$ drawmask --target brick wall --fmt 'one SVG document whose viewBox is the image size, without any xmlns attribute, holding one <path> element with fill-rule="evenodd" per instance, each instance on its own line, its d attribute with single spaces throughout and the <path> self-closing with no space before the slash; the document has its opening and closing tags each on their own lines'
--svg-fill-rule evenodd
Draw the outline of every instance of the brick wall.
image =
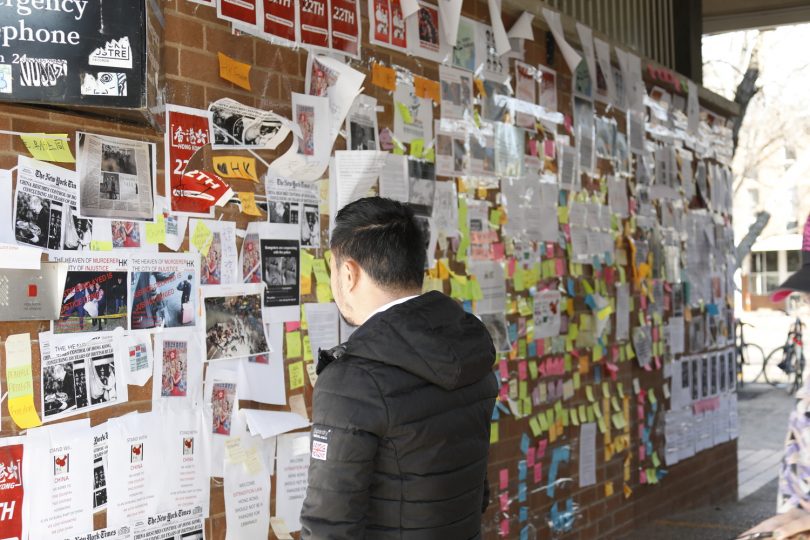
<svg viewBox="0 0 810 540">
<path fill-rule="evenodd" d="M 274 46 L 253 37 L 233 35 L 226 24 L 216 18 L 216 10 L 183 0 L 161 1 L 166 19 L 164 57 L 167 103 L 206 109 L 209 103 L 225 96 L 290 117 L 290 93 L 303 91 L 307 56 L 304 51 Z M 560 477 L 574 478 L 574 482 L 556 487 L 556 501 L 571 497 L 580 508 L 572 532 L 560 537 L 566 539 L 615 538 L 641 524 L 675 511 L 736 498 L 736 441 L 719 445 L 671 468 L 659 486 L 639 485 L 635 454 L 638 439 L 635 421 L 626 430 L 614 430 L 614 435 L 629 434 L 630 447 L 606 462 L 603 453 L 602 435 L 597 434 L 597 485 L 578 490 L 577 486 L 577 428 L 566 427 L 555 442 L 550 443 L 542 466 L 549 468 L 548 457 L 554 447 L 569 443 L 573 459 L 560 468 Z M 71 133 L 81 130 L 155 142 L 158 149 L 158 191 L 163 192 L 163 137 L 144 127 L 52 109 L 2 104 L 0 108 L 0 129 L 27 132 Z M 503 466 L 510 469 L 509 497 L 517 497 L 517 461 L 521 459 L 520 442 L 527 429 L 525 421 L 501 420 L 499 442 L 492 447 L 489 473 L 493 502 L 484 518 L 486 539 L 497 538 L 501 517 L 498 513 L 498 472 Z M 367 73 L 370 57 L 387 65 L 399 65 L 428 78 L 438 81 L 438 67 L 432 63 L 384 49 L 371 48 L 368 43 L 367 3 L 362 2 L 363 61 L 351 63 Z M 253 66 L 250 78 L 254 90 L 249 93 L 219 78 L 217 58 L 218 51 Z M 142 388 L 130 387 L 130 403 L 92 413 L 93 424 L 135 409 L 146 412 L 151 406 L 151 391 L 148 385 Z M 643 388 L 662 388 L 662 371 L 642 372 L 631 362 L 621 363 L 618 378 L 635 406 L 635 398 L 631 392 L 633 378 L 639 377 Z M 549 537 L 546 523 L 553 501 L 543 489 L 528 495 L 529 521 L 538 529 L 538 538 Z M 224 539 L 225 521 L 220 482 L 212 482 L 212 505 L 206 538 Z M 552 66 L 557 72 L 560 110 L 570 114 L 571 74 L 558 53 Z M 27 152 L 19 139 L 0 135 L 0 168 L 15 167 L 17 154 Z M 536 42 L 526 44 L 526 61 L 531 64 L 546 63 L 546 32 L 535 22 Z M 379 116 L 379 125 L 393 127 L 393 103 L 389 93 L 371 85 L 369 76 L 365 92 L 377 98 L 385 110 Z M 0 324 L 0 337 L 19 332 L 37 333 L 49 329 L 45 323 Z M 464 2 L 464 15 L 481 20 L 489 19 L 486 2 Z M 626 498 L 622 491 L 624 462 L 628 455 L 631 460 L 631 495 Z M 510 505 L 510 538 L 519 538 L 518 503 Z M 653 438 L 657 449 L 663 448 L 662 412 L 660 408 Z M 224 219 L 234 219 L 244 228 L 247 218 L 232 207 L 223 210 Z M 38 347 L 34 344 L 35 395 L 39 395 Z M 17 432 L 9 417 L 2 416 L 3 436 Z M 581 388 L 566 406 L 589 402 Z M 286 143 L 276 151 L 261 153 L 268 162 L 286 150 Z M 507 29 L 519 13 L 508 9 L 504 18 Z M 584 370 L 582 387 L 593 380 L 593 369 Z M 614 494 L 606 496 L 605 483 L 613 482 Z M 576 311 L 586 311 L 582 298 L 577 298 Z M 624 119 L 614 112 L 620 129 L 624 131 Z M 239 190 L 262 188 L 248 184 L 240 185 Z M 97 525 L 104 524 L 104 514 L 97 516 Z M 604 114 L 604 106 L 597 103 L 597 113 Z M 308 404 L 311 387 L 304 387 Z M 339 137 L 336 149 L 342 149 L 343 139 Z M 241 406 L 261 407 L 252 402 Z M 529 482 L 530 492 L 538 486 Z"/>
</svg>

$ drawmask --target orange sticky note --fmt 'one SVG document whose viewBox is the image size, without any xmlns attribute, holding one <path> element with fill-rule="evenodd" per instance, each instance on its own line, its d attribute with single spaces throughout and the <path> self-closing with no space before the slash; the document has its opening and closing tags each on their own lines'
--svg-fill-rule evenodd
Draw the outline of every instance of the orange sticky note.
<svg viewBox="0 0 810 540">
<path fill-rule="evenodd" d="M 396 73 L 394 69 L 375 62 L 372 66 L 372 83 L 374 85 L 390 91 L 394 91 L 396 87 Z"/>
<path fill-rule="evenodd" d="M 238 61 L 220 52 L 218 54 L 220 73 L 220 77 L 246 90 L 250 91 L 251 87 L 249 78 L 251 65 Z"/>
<path fill-rule="evenodd" d="M 419 76 L 414 76 L 414 88 L 416 96 L 422 98 L 431 99 L 436 103 L 440 103 L 440 88 L 439 83 Z"/>
<path fill-rule="evenodd" d="M 259 208 L 257 207 L 255 199 L 255 192 L 237 192 L 237 195 L 242 205 L 242 212 L 248 215 L 253 216 L 261 216 L 262 214 Z"/>
<path fill-rule="evenodd" d="M 474 83 L 480 95 L 480 96 L 485 98 L 487 97 L 487 93 L 484 86 L 483 81 L 483 80 L 479 78 L 475 78 Z"/>
</svg>

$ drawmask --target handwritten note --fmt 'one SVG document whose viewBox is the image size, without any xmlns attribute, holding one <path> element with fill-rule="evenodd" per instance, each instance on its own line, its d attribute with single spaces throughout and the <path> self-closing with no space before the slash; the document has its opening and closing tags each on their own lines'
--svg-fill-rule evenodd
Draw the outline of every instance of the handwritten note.
<svg viewBox="0 0 810 540">
<path fill-rule="evenodd" d="M 213 233 L 201 219 L 197 223 L 191 238 L 191 242 L 205 258 L 207 255 L 213 240 Z"/>
<path fill-rule="evenodd" d="M 289 383 L 289 389 L 292 390 L 300 388 L 304 386 L 304 365 L 303 361 L 299 361 L 288 365 Z"/>
<path fill-rule="evenodd" d="M 222 177 L 249 180 L 258 183 L 256 159 L 252 157 L 230 155 L 228 156 L 217 156 L 213 157 L 213 165 L 216 172 Z"/>
<path fill-rule="evenodd" d="M 394 69 L 375 62 L 372 66 L 372 84 L 379 87 L 393 92 L 396 88 L 396 73 Z"/>
<path fill-rule="evenodd" d="M 237 195 L 241 203 L 242 207 L 242 212 L 247 215 L 254 216 L 262 216 L 262 213 L 256 204 L 255 196 L 255 192 L 237 192 Z"/>
<path fill-rule="evenodd" d="M 30 334 L 18 334 L 8 336 L 5 343 L 6 359 L 6 376 L 8 388 L 8 405 L 10 414 L 18 428 L 25 429 L 38 426 L 42 424 L 35 407 L 33 397 L 33 387 L 31 361 L 31 349 Z"/>
<path fill-rule="evenodd" d="M 238 61 L 220 52 L 218 54 L 220 77 L 250 92 L 251 88 L 249 77 L 251 69 L 251 65 Z"/>
<path fill-rule="evenodd" d="M 42 161 L 66 163 L 75 163 L 75 159 L 70 149 L 66 134 L 60 134 L 49 137 L 45 137 L 37 134 L 21 135 L 23 142 L 31 154 L 34 158 Z"/>
</svg>

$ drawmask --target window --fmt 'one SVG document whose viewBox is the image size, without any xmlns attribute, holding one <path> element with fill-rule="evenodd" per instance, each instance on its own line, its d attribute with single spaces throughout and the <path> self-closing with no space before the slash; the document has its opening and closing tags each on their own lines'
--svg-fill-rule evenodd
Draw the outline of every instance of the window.
<svg viewBox="0 0 810 540">
<path fill-rule="evenodd" d="M 767 251 L 765 252 L 752 252 L 752 268 L 751 281 L 753 294 L 758 295 L 766 295 L 776 290 L 780 282 L 778 268 L 778 251 Z"/>
<path fill-rule="evenodd" d="M 786 250 L 787 262 L 787 270 L 789 273 L 793 273 L 801 268 L 801 250 Z"/>
</svg>

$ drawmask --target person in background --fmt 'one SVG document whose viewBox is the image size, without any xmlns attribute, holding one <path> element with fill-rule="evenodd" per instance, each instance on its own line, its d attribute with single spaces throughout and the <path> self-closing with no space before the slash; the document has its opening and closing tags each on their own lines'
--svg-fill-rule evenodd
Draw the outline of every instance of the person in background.
<svg viewBox="0 0 810 540">
<path fill-rule="evenodd" d="M 779 540 L 791 538 L 810 538 L 810 378 L 806 378 L 803 387 L 796 393 L 797 403 L 789 418 L 784 452 L 780 466 L 777 508 L 777 515 L 766 520 L 739 536 L 740 539 L 766 538 L 763 534 L 770 534 L 772 538 Z M 772 302 L 781 302 L 794 292 L 810 295 L 810 216 L 804 225 L 802 251 L 802 266 L 783 283 L 771 297 Z"/>
<path fill-rule="evenodd" d="M 495 357 L 493 343 L 483 323 L 450 298 L 434 290 L 421 295 L 426 257 L 421 231 L 410 208 L 393 200 L 374 197 L 357 200 L 338 211 L 331 239 L 331 288 L 340 312 L 349 323 L 359 327 L 346 342 L 328 351 L 319 350 L 318 377 L 313 394 L 311 452 L 307 490 L 301 514 L 301 539 L 481 539 L 481 514 L 488 504 L 487 467 L 491 417 L 499 385 L 492 370 Z"/>
</svg>

